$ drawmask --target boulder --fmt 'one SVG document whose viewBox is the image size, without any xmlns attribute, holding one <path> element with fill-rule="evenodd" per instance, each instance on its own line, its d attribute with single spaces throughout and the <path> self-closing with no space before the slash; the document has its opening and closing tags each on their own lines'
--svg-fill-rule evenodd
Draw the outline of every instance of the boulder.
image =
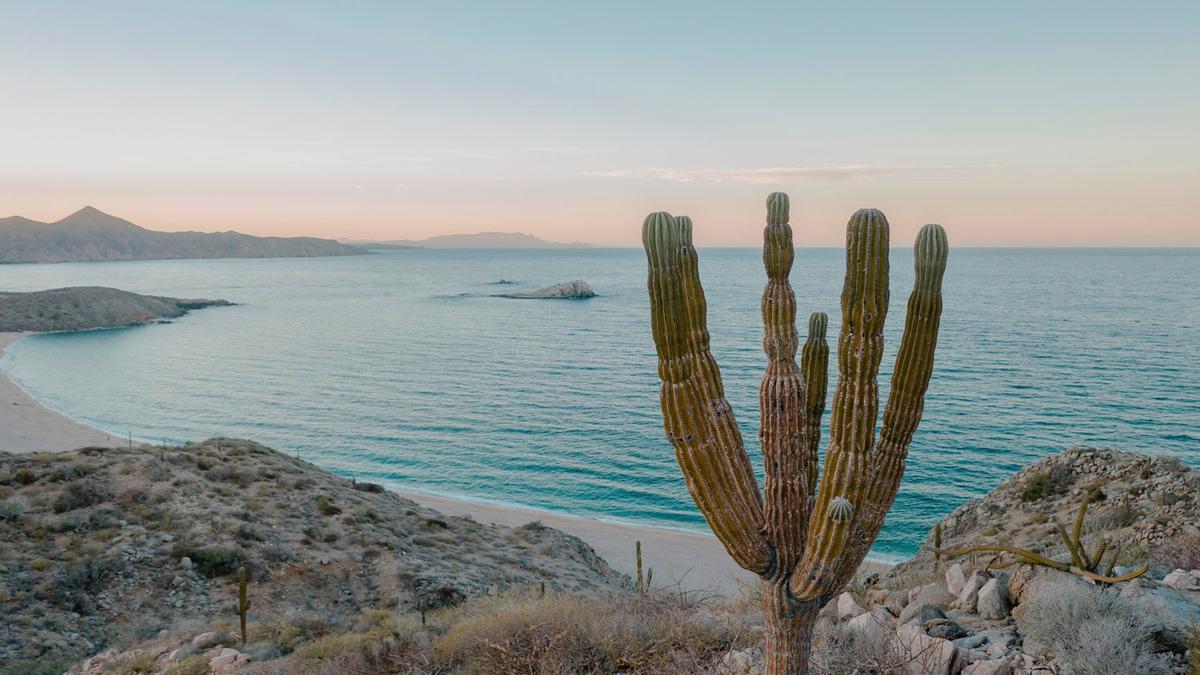
<svg viewBox="0 0 1200 675">
<path fill-rule="evenodd" d="M 1177 590 L 1196 591 L 1200 591 L 1200 570 L 1195 570 L 1189 571 L 1181 569 L 1177 569 L 1166 575 L 1162 581 L 1163 585 Z"/>
<path fill-rule="evenodd" d="M 1183 591 L 1146 581 L 1136 581 L 1125 584 L 1119 595 L 1133 604 L 1150 624 L 1153 638 L 1165 648 L 1177 653 L 1182 653 L 1188 649 L 1192 625 L 1200 625 L 1200 592 Z"/>
<path fill-rule="evenodd" d="M 731 650 L 724 655 L 717 667 L 716 672 L 720 675 L 754 675 L 761 672 L 761 668 L 759 650 L 754 648 L 743 650 Z"/>
<path fill-rule="evenodd" d="M 837 617 L 839 621 L 845 621 L 863 614 L 866 612 L 853 597 L 849 592 L 844 592 L 837 598 Z"/>
<path fill-rule="evenodd" d="M 962 671 L 962 675 L 1012 675 L 1013 671 L 1012 665 L 1009 660 L 1001 658 L 1002 659 L 995 659 L 980 661 L 967 665 Z"/>
<path fill-rule="evenodd" d="M 984 577 L 979 573 L 975 571 L 966 582 L 963 588 L 954 604 L 961 609 L 972 612 L 976 610 L 979 591 L 985 583 Z"/>
<path fill-rule="evenodd" d="M 218 631 L 210 631 L 198 635 L 194 637 L 191 643 L 192 648 L 198 650 L 207 650 L 220 645 L 229 644 L 233 642 L 232 638 L 226 633 Z"/>
<path fill-rule="evenodd" d="M 926 635 L 919 627 L 913 624 L 906 624 L 897 629 L 896 638 L 896 646 L 900 656 L 906 661 L 905 670 L 912 675 L 954 675 L 961 672 L 964 664 L 960 652 L 950 641 Z"/>
<path fill-rule="evenodd" d="M 956 596 L 961 593 L 967 579 L 965 572 L 961 563 L 956 563 L 947 569 L 945 575 L 947 591 Z"/>
<path fill-rule="evenodd" d="M 918 623 L 923 624 L 930 620 L 947 618 L 944 612 L 937 605 L 912 603 L 905 608 L 900 615 L 898 623 L 902 625 L 915 621 Z"/>
<path fill-rule="evenodd" d="M 986 619 L 1002 620 L 1008 618 L 1012 605 L 1007 580 L 1008 579 L 1002 576 L 988 580 L 978 592 L 977 605 L 977 611 L 980 616 Z"/>
<path fill-rule="evenodd" d="M 886 608 L 877 606 L 869 612 L 865 612 L 849 620 L 846 625 L 847 630 L 865 639 L 871 644 L 881 644 L 889 632 L 887 629 L 895 624 L 896 620 Z"/>
<path fill-rule="evenodd" d="M 970 633 L 959 624 L 947 618 L 948 619 L 935 619 L 922 623 L 921 626 L 927 635 L 947 640 L 952 641 L 968 636 Z"/>
<path fill-rule="evenodd" d="M 956 600 L 956 596 L 950 593 L 938 583 L 933 582 L 912 589 L 909 593 L 909 603 L 926 604 L 930 604 L 945 607 L 950 605 Z"/>
<path fill-rule="evenodd" d="M 209 665 L 209 672 L 213 675 L 232 675 L 236 673 L 246 666 L 250 661 L 249 657 L 232 648 L 224 648 L 219 650 L 210 660 Z"/>
</svg>

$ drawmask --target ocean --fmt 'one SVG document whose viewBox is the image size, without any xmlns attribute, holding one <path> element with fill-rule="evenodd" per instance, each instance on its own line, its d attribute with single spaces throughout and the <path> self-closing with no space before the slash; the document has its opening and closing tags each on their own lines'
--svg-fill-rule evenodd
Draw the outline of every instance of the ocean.
<svg viewBox="0 0 1200 675">
<path fill-rule="evenodd" d="M 649 332 L 644 255 L 639 249 L 410 250 L 341 258 L 165 261 L 0 266 L 0 289 L 18 291 L 77 285 L 106 285 L 148 294 L 229 299 L 239 306 L 201 310 L 167 325 L 31 337 L 14 345 L 0 368 L 41 402 L 75 419 L 136 439 L 177 443 L 220 435 L 252 438 L 344 475 L 399 488 L 647 525 L 704 530 L 660 425 L 655 355 Z M 951 251 L 936 366 L 901 490 L 872 556 L 888 561 L 913 554 L 934 522 L 966 501 L 986 493 L 1027 462 L 1072 446 L 1097 446 L 1173 455 L 1200 467 L 1200 249 L 959 249 Z M 759 305 L 764 278 L 758 249 L 712 248 L 699 252 L 714 350 L 752 458 L 757 465 L 757 390 L 764 363 Z M 804 330 L 810 310 L 830 313 L 831 347 L 836 345 L 843 250 L 799 249 L 792 277 Z M 912 279 L 910 250 L 892 251 L 892 296 L 881 385 L 884 398 Z M 577 278 L 589 281 L 600 296 L 587 300 L 511 300 L 491 296 Z"/>
</svg>

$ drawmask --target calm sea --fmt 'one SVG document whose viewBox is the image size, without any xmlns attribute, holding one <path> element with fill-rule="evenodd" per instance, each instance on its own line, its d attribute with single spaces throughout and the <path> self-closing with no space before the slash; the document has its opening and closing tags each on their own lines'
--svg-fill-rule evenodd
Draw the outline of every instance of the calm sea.
<svg viewBox="0 0 1200 675">
<path fill-rule="evenodd" d="M 340 473 L 409 489 L 653 525 L 703 530 L 660 426 L 654 351 L 649 334 L 644 255 L 635 248 L 537 251 L 400 250 L 347 258 L 96 263 L 0 267 L 0 290 L 31 290 L 72 285 L 107 285 L 144 293 L 229 299 L 240 306 L 202 310 L 169 325 L 35 337 L 14 345 L 2 368 L 38 399 L 74 418 L 135 438 L 179 442 L 218 435 L 251 437 Z M 1090 445 L 1175 455 L 1200 466 L 1200 250 L 958 249 L 951 254 L 937 364 L 899 498 L 873 554 L 884 559 L 911 555 L 935 519 L 986 492 L 1028 461 L 1071 446 Z M 758 303 L 764 272 L 756 249 L 704 249 L 700 253 L 714 349 L 747 443 L 757 463 L 757 386 L 764 364 Z M 835 333 L 844 253 L 839 249 L 799 250 L 792 278 L 801 311 L 827 310 Z M 892 305 L 883 371 L 890 373 L 912 276 L 910 251 L 896 248 L 892 255 Z M 600 295 L 587 301 L 519 301 L 489 296 L 577 278 L 588 280 Z"/>
</svg>

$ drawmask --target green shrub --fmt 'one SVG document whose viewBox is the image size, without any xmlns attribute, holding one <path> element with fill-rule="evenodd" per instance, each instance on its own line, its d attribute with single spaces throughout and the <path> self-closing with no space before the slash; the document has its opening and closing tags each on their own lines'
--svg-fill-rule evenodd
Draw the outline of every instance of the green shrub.
<svg viewBox="0 0 1200 675">
<path fill-rule="evenodd" d="M 29 564 L 29 568 L 34 571 L 41 572 L 50 568 L 53 564 L 51 560 L 42 558 L 33 560 Z"/>
<path fill-rule="evenodd" d="M 1048 472 L 1042 471 L 1031 474 L 1026 480 L 1022 488 L 1017 495 L 1020 500 L 1027 502 L 1040 500 L 1052 494 L 1055 490 L 1056 486 L 1051 476 Z"/>
<path fill-rule="evenodd" d="M 196 572 L 206 577 L 211 578 L 233 574 L 244 562 L 244 557 L 239 549 L 232 547 L 199 547 L 182 544 L 177 544 L 172 550 L 172 555 L 176 558 L 188 557 L 191 561 Z"/>
<path fill-rule="evenodd" d="M 329 516 L 340 514 L 342 511 L 341 507 L 339 506 L 326 496 L 322 495 L 317 498 L 316 503 L 317 509 L 322 515 Z"/>
</svg>

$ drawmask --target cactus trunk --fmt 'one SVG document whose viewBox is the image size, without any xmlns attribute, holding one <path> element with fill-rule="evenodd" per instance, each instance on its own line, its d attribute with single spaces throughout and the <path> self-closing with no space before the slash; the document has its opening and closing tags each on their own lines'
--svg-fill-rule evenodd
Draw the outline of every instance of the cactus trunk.
<svg viewBox="0 0 1200 675">
<path fill-rule="evenodd" d="M 810 317 L 808 338 L 797 364 L 796 298 L 788 280 L 794 258 L 787 194 L 769 195 L 762 257 L 767 276 L 762 298 L 763 347 L 768 362 L 760 387 L 760 438 L 764 464 L 764 491 L 761 495 L 709 346 L 706 301 L 701 287 L 691 219 L 660 212 L 649 215 L 643 225 L 653 336 L 659 360 L 663 422 L 690 493 L 714 533 L 737 563 L 763 578 L 766 673 L 807 673 L 812 634 L 818 609 L 844 587 L 869 550 L 897 493 L 909 445 L 923 412 L 924 397 L 931 375 L 942 306 L 941 287 L 948 251 L 944 230 L 935 224 L 923 227 L 914 246 L 916 277 L 878 442 L 875 428 L 879 410 L 878 378 L 889 295 L 889 224 L 881 212 L 867 208 L 854 214 L 847 226 L 846 273 L 842 296 L 842 327 L 838 347 L 839 377 L 833 401 L 829 445 L 818 485 L 818 447 L 826 394 L 829 347 L 825 344 L 826 316 L 818 312 Z"/>
</svg>

